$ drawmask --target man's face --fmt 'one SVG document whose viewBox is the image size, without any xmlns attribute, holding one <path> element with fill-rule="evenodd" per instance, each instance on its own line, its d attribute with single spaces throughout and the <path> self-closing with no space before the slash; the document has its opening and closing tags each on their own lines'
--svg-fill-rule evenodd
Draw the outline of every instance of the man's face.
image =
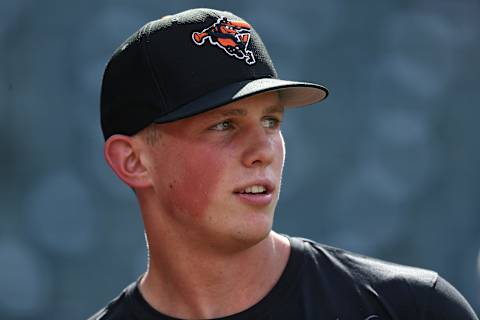
<svg viewBox="0 0 480 320">
<path fill-rule="evenodd" d="M 251 245 L 265 238 L 271 230 L 274 211 L 278 200 L 285 153 L 283 138 L 280 131 L 280 121 L 283 115 L 283 109 L 275 92 L 250 97 L 192 117 L 169 123 L 157 125 L 160 137 L 155 144 L 143 144 L 146 149 L 144 160 L 152 180 L 155 207 L 159 208 L 156 214 L 161 214 L 161 224 L 168 224 L 171 231 L 180 232 L 190 240 L 215 246 L 220 245 L 226 249 L 246 245 Z"/>
</svg>

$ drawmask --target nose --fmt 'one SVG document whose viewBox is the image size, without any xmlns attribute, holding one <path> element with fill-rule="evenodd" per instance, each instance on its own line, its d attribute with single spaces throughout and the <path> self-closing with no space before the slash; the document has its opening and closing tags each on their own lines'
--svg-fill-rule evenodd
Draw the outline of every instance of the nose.
<svg viewBox="0 0 480 320">
<path fill-rule="evenodd" d="M 251 130 L 248 135 L 245 136 L 245 149 L 243 150 L 242 159 L 244 166 L 249 167 L 265 167 L 271 164 L 277 155 L 280 158 L 281 154 L 275 154 L 281 152 L 281 149 L 277 148 L 280 138 L 276 136 L 280 133 L 275 134 L 267 132 L 265 129 L 260 127 L 255 130 Z"/>
</svg>

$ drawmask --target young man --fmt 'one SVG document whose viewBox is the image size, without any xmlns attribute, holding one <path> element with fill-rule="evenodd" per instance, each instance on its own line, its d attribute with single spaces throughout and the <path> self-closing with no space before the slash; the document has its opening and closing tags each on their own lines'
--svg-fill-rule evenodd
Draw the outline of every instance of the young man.
<svg viewBox="0 0 480 320">
<path fill-rule="evenodd" d="M 279 80 L 265 47 L 251 25 L 231 13 L 205 9 L 194 9 L 148 23 L 128 39 L 113 55 L 106 68 L 102 84 L 101 113 L 106 160 L 121 180 L 134 189 L 139 202 L 147 236 L 149 259 L 147 271 L 107 306 L 90 319 L 306 319 L 390 319 L 477 319 L 470 306 L 456 290 L 434 272 L 391 264 L 315 243 L 309 240 L 280 235 L 271 230 L 275 208 L 279 197 L 285 152 L 280 126 L 285 108 L 305 105 L 321 101 L 327 96 L 327 89 L 317 84 Z"/>
</svg>

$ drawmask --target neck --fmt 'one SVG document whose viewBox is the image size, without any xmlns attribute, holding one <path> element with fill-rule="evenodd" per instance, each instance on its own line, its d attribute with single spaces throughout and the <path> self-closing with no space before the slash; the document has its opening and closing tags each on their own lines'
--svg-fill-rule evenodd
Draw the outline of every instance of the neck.
<svg viewBox="0 0 480 320">
<path fill-rule="evenodd" d="M 174 246 L 158 244 L 149 242 L 149 251 L 150 257 L 148 269 L 140 283 L 140 290 L 148 303 L 153 307 L 163 313 L 174 317 L 186 319 L 197 319 L 218 318 L 237 313 L 250 307 L 262 299 L 273 287 L 280 277 L 286 265 L 290 250 L 290 246 L 288 240 L 272 231 L 261 241 L 251 247 L 233 252 L 220 252 L 212 250 L 192 250 L 184 246 L 179 248 L 179 242 Z"/>
</svg>

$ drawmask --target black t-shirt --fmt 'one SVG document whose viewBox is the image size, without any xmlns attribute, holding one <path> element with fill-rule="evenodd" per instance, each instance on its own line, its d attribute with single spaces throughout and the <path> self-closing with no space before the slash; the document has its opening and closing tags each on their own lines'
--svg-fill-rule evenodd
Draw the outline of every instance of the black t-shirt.
<svg viewBox="0 0 480 320">
<path fill-rule="evenodd" d="M 393 264 L 299 238 L 289 238 L 291 245 L 291 253 L 286 267 L 275 287 L 260 301 L 245 311 L 220 319 L 225 320 L 254 320 L 258 319 L 287 320 L 472 320 L 479 320 L 463 296 L 445 280 L 432 271 Z M 128 286 L 117 298 L 88 320 L 150 320 L 175 319 L 159 312 L 149 305 L 138 290 L 138 281 Z"/>
</svg>

